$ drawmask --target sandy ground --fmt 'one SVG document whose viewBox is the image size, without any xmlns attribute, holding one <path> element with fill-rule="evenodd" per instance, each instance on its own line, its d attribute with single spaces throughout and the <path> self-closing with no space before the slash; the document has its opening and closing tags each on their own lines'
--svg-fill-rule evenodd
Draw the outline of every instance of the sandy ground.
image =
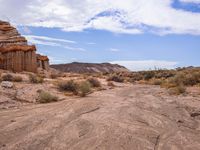
<svg viewBox="0 0 200 150">
<path fill-rule="evenodd" d="M 15 109 L 0 110 L 0 149 L 5 150 L 15 149 L 18 150 L 91 150 L 95 149 L 100 150 L 200 150 L 200 96 L 194 96 L 190 95 L 184 96 L 169 96 L 166 91 L 157 86 L 141 85 L 126 85 L 126 86 L 109 90 L 96 92 L 84 98 L 70 98 L 66 100 L 49 104 L 33 104 Z"/>
</svg>

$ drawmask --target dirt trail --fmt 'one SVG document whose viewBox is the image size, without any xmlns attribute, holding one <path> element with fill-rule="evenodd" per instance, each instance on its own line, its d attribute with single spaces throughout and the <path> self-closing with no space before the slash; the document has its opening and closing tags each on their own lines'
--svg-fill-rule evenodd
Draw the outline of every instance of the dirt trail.
<svg viewBox="0 0 200 150">
<path fill-rule="evenodd" d="M 95 149 L 102 150 L 177 150 L 200 150 L 200 97 L 186 96 L 169 96 L 166 91 L 156 86 L 140 85 L 128 85 L 124 87 L 95 93 L 85 98 L 74 98 L 55 103 L 47 104 L 26 106 L 19 109 L 0 110 L 0 149 L 7 150 L 13 149 L 20 150 L 76 150 L 91 150 Z"/>
</svg>

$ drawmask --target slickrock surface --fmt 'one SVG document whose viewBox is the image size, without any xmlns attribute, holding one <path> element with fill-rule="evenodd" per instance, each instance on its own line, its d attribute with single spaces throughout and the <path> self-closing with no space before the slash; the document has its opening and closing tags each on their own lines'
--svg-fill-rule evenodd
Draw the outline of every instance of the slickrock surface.
<svg viewBox="0 0 200 150">
<path fill-rule="evenodd" d="M 45 149 L 60 150 L 92 150 L 96 149 L 101 150 L 200 150 L 200 95 L 194 96 L 190 95 L 184 96 L 169 96 L 166 91 L 157 86 L 141 85 L 123 85 L 122 87 L 94 93 L 85 98 L 70 98 L 64 101 L 49 104 L 37 105 L 30 105 L 19 109 L 3 110 L 0 111 L 0 149 L 5 150 L 20 150 L 24 149 L 31 150 L 41 150 Z"/>
</svg>

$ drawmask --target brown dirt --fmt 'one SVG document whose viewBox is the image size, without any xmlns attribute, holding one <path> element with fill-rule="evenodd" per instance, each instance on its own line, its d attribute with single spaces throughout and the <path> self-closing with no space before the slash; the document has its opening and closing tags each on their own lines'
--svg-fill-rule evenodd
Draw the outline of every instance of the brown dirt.
<svg viewBox="0 0 200 150">
<path fill-rule="evenodd" d="M 89 150 L 97 149 L 102 150 L 152 150 L 200 150 L 200 96 L 195 96 L 190 95 L 184 96 L 170 96 L 164 89 L 160 89 L 158 86 L 140 85 L 126 85 L 126 86 L 109 90 L 97 92 L 90 95 L 84 98 L 73 98 L 55 103 L 47 104 L 33 104 L 16 109 L 0 110 L 0 149 L 7 150 L 13 149 L 20 150 L 51 150 Z"/>
</svg>

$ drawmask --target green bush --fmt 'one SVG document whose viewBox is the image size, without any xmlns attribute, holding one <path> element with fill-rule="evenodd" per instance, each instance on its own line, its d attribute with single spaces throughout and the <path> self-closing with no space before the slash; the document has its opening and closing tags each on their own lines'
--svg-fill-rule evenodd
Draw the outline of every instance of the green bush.
<svg viewBox="0 0 200 150">
<path fill-rule="evenodd" d="M 91 92 L 91 86 L 89 82 L 87 81 L 81 81 L 83 82 L 79 83 L 78 87 L 79 93 L 81 97 L 84 97 Z"/>
<path fill-rule="evenodd" d="M 29 81 L 32 83 L 43 83 L 44 81 L 45 80 L 41 77 L 36 75 L 30 74 L 29 77 Z"/>
<path fill-rule="evenodd" d="M 40 103 L 47 103 L 54 102 L 58 101 L 58 97 L 51 94 L 49 92 L 41 91 L 39 94 L 39 98 L 38 99 Z"/>
<path fill-rule="evenodd" d="M 63 81 L 58 83 L 58 86 L 59 90 L 69 92 L 77 93 L 77 83 L 76 83 L 72 80 L 68 80 L 70 81 Z"/>
<path fill-rule="evenodd" d="M 95 78 L 90 78 L 87 80 L 91 85 L 93 87 L 101 87 L 101 84 L 99 80 Z"/>
<path fill-rule="evenodd" d="M 2 81 L 13 81 L 13 76 L 10 74 L 5 74 L 1 77 Z"/>
</svg>

